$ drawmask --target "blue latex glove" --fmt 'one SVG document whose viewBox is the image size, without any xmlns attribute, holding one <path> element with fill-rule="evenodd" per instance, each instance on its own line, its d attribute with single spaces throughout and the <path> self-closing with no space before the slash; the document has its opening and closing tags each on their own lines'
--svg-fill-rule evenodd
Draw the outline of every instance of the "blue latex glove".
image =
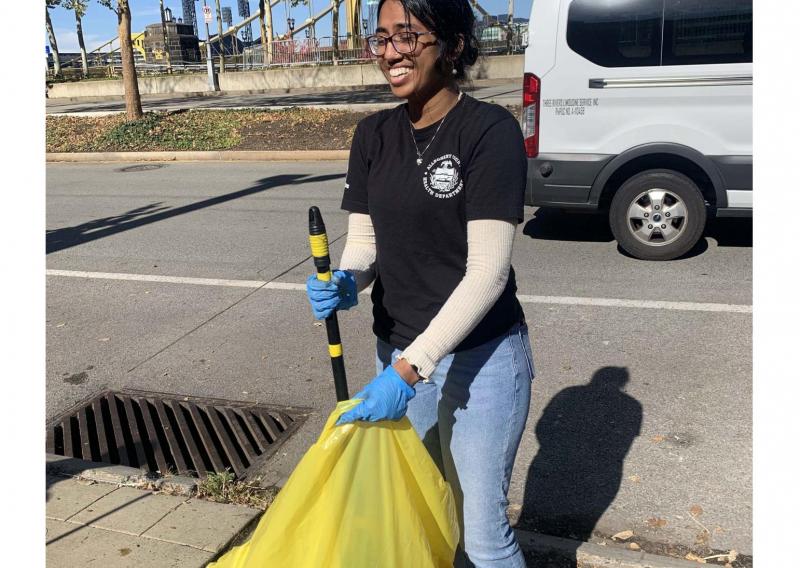
<svg viewBox="0 0 800 568">
<path fill-rule="evenodd" d="M 325 319 L 335 310 L 346 310 L 358 304 L 356 279 L 353 274 L 347 271 L 337 270 L 333 272 L 331 280 L 326 282 L 318 279 L 316 274 L 309 276 L 306 283 L 307 295 L 311 304 L 315 319 Z"/>
<path fill-rule="evenodd" d="M 408 401 L 416 395 L 415 389 L 408 384 L 397 372 L 393 367 L 389 366 L 369 383 L 358 393 L 353 398 L 363 400 L 357 406 L 341 415 L 336 424 L 344 424 L 359 420 L 374 422 L 385 420 L 398 420 L 406 414 Z"/>
</svg>

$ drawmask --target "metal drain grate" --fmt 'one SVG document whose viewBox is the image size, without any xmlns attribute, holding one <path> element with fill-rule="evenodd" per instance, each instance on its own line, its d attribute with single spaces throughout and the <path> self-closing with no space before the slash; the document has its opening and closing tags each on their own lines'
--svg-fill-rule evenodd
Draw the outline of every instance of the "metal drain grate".
<svg viewBox="0 0 800 568">
<path fill-rule="evenodd" d="M 51 421 L 47 428 L 46 444 L 48 453 L 93 461 L 137 467 L 156 472 L 205 477 L 208 472 L 233 471 L 238 478 L 244 478 L 252 468 L 267 460 L 287 438 L 297 430 L 307 416 L 305 409 L 258 406 L 249 403 L 125 389 L 121 391 L 104 391 L 81 403 Z"/>
</svg>

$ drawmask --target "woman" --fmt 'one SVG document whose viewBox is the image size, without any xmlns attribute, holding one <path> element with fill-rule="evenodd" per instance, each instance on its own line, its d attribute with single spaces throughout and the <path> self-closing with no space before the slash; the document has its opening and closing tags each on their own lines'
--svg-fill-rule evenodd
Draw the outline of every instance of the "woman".
<svg viewBox="0 0 800 568">
<path fill-rule="evenodd" d="M 408 417 L 453 490 L 460 511 L 462 544 L 456 558 L 456 566 L 525 567 L 524 559 L 505 514 L 511 471 L 528 413 L 533 366 L 524 315 L 515 295 L 516 285 L 510 259 L 516 224 L 522 220 L 526 170 L 523 138 L 515 117 L 499 106 L 476 101 L 459 90 L 458 83 L 478 56 L 473 13 L 467 0 L 381 0 L 375 34 L 367 41 L 395 95 L 407 103 L 369 116 L 358 124 L 352 145 L 342 207 L 350 212 L 348 237 L 339 268 L 329 283 L 309 276 L 307 290 L 316 317 L 325 318 L 334 309 L 347 309 L 357 304 L 357 292 L 374 283 L 372 295 L 378 374 L 356 397 L 364 401 L 341 417 L 339 424 L 360 420 L 376 421 Z"/>
</svg>

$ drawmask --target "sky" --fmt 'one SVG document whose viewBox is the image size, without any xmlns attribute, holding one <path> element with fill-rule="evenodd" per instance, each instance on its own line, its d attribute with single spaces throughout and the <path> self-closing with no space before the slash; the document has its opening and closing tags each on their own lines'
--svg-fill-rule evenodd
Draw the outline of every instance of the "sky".
<svg viewBox="0 0 800 568">
<path fill-rule="evenodd" d="M 117 24 L 116 15 L 95 0 L 90 0 L 86 15 L 82 20 L 85 44 L 89 51 L 115 37 Z M 79 52 L 74 13 L 61 7 L 57 7 L 49 11 L 60 52 Z M 130 0 L 132 16 L 132 31 L 143 31 L 146 25 L 160 22 L 159 0 Z M 508 13 L 508 0 L 479 0 L 479 4 L 491 14 Z M 275 35 L 285 33 L 287 27 L 286 23 L 285 6 L 279 5 L 273 8 Z M 529 17 L 532 0 L 514 0 L 514 14 L 520 17 Z M 291 17 L 298 21 L 304 21 L 308 16 L 308 6 L 301 4 L 291 10 Z M 181 0 L 164 0 L 165 8 L 170 8 L 175 18 L 182 17 Z M 317 37 L 330 35 L 331 17 L 327 16 L 317 26 Z M 221 7 L 229 6 L 234 16 L 234 24 L 243 19 L 238 16 L 238 4 L 236 0 L 220 0 Z M 311 0 L 314 13 L 320 12 L 329 4 L 329 0 Z M 196 1 L 195 8 L 202 25 L 202 1 Z M 250 9 L 252 14 L 257 8 L 258 4 L 257 0 L 250 0 Z M 340 9 L 341 21 L 340 30 L 344 30 L 344 17 L 345 9 Z M 253 31 L 254 37 L 259 37 L 258 26 L 254 24 Z M 212 36 L 216 33 L 216 23 L 211 23 Z M 209 5 L 215 6 L 214 0 L 208 0 Z M 366 16 L 366 0 L 362 0 Z M 48 44 L 46 31 L 44 35 L 45 44 Z M 201 37 L 205 35 L 201 27 Z"/>
</svg>

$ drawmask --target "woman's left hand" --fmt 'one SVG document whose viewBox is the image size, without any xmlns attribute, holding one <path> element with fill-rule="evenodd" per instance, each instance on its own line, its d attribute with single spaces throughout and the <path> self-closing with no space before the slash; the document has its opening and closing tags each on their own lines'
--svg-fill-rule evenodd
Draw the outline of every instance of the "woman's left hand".
<svg viewBox="0 0 800 568">
<path fill-rule="evenodd" d="M 335 425 L 350 423 L 359 420 L 374 422 L 385 420 L 398 420 L 406 414 L 408 402 L 416 395 L 415 390 L 398 372 L 393 366 L 389 366 L 352 398 L 363 400 L 357 406 L 341 415 Z"/>
</svg>

